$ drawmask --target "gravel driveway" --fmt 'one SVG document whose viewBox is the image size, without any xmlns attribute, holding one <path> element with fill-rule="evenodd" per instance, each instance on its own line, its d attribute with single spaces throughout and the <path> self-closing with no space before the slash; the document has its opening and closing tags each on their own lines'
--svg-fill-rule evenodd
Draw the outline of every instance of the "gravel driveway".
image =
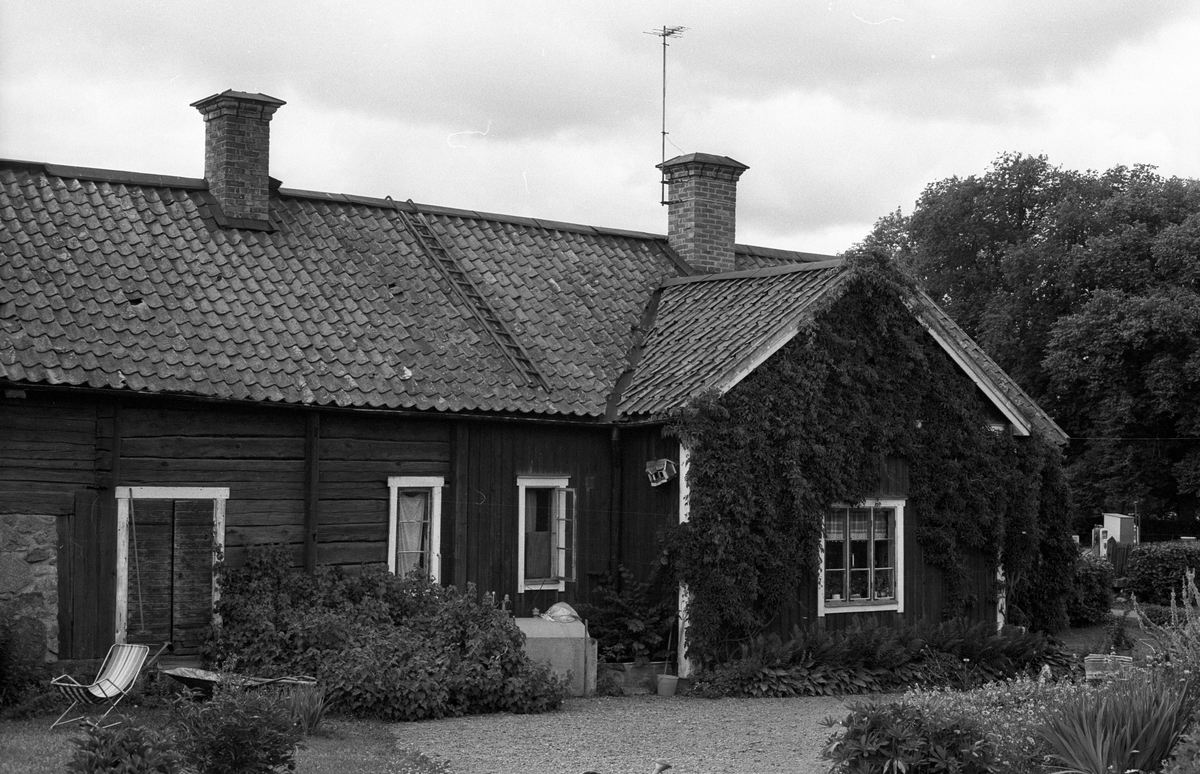
<svg viewBox="0 0 1200 774">
<path fill-rule="evenodd" d="M 458 774 L 580 774 L 591 769 L 602 774 L 649 774 L 655 759 L 662 758 L 674 766 L 669 774 L 752 774 L 782 772 L 801 774 L 823 774 L 828 767 L 819 761 L 819 753 L 830 732 L 818 722 L 829 715 L 843 715 L 846 702 L 864 697 L 768 699 L 709 699 L 642 695 L 567 700 L 561 710 L 539 715 L 491 715 L 396 724 L 397 746 L 414 748 L 436 760 L 448 760 Z"/>
</svg>

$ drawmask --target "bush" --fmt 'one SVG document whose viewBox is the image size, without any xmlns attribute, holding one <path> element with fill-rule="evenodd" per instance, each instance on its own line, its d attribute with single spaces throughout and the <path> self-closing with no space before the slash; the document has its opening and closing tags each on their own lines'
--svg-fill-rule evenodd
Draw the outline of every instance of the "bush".
<svg viewBox="0 0 1200 774">
<path fill-rule="evenodd" d="M 252 691 L 218 687 L 211 700 L 201 703 L 183 697 L 173 704 L 173 726 L 178 730 L 178 744 L 189 765 L 200 774 L 270 774 L 284 767 L 294 770 L 293 757 L 302 732 L 292 721 L 290 713 L 278 695 L 268 690 Z"/>
<path fill-rule="evenodd" d="M 1170 761 L 1163 769 L 1163 774 L 1193 774 L 1200 770 L 1200 726 L 1194 724 L 1189 732 L 1182 735 L 1179 742 L 1172 752 Z"/>
<path fill-rule="evenodd" d="M 118 722 L 116 726 L 105 728 L 93 723 L 86 723 L 83 736 L 71 739 L 77 750 L 67 765 L 67 771 L 82 774 L 176 774 L 182 769 L 182 757 L 174 750 L 172 740 L 156 731 L 132 723 L 128 717 L 111 715 L 107 722 Z"/>
<path fill-rule="evenodd" d="M 641 582 L 625 567 L 619 565 L 617 579 L 607 573 L 599 580 L 594 592 L 597 603 L 577 605 L 580 616 L 587 619 L 589 634 L 597 640 L 601 660 L 607 662 L 640 662 L 669 658 L 669 646 L 672 626 L 675 620 L 677 602 L 674 595 L 656 593 L 653 583 Z"/>
<path fill-rule="evenodd" d="M 324 568 L 312 577 L 290 567 L 287 553 L 275 548 L 250 550 L 245 567 L 221 573 L 221 597 L 217 607 L 222 619 L 205 646 L 206 660 L 261 675 L 313 674 L 325 688 L 327 701 L 338 713 L 402 721 L 489 712 L 539 712 L 559 707 L 565 694 L 565 683 L 523 655 L 524 636 L 506 612 L 476 602 L 473 588 L 464 594 L 417 576 L 403 578 L 372 568 L 353 578 L 334 568 Z"/>
<path fill-rule="evenodd" d="M 1200 541 L 1138 544 L 1130 553 L 1126 571 L 1126 592 L 1136 596 L 1139 602 L 1160 605 L 1168 605 L 1173 591 L 1179 594 L 1186 570 L 1200 568 Z"/>
<path fill-rule="evenodd" d="M 1112 565 L 1105 559 L 1086 552 L 1075 565 L 1073 580 L 1073 592 L 1069 598 L 1067 611 L 1071 627 L 1084 627 L 1106 622 L 1111 613 L 1113 602 L 1112 586 L 1114 575 Z"/>
<path fill-rule="evenodd" d="M 833 733 L 822 752 L 822 758 L 833 762 L 831 774 L 902 772 L 981 774 L 1001 771 L 992 746 L 977 723 L 963 719 L 950 720 L 932 715 L 919 708 L 902 702 L 889 704 L 859 703 L 851 705 L 849 714 L 840 722 L 830 717 L 823 722 L 828 726 L 841 725 L 844 730 Z"/>
<path fill-rule="evenodd" d="M 1109 682 L 1102 691 L 1077 696 L 1049 715 L 1039 731 L 1054 750 L 1054 757 L 1074 771 L 1092 774 L 1133 771 L 1155 771 L 1162 765 L 1190 721 L 1196 702 L 1185 682 L 1152 670 L 1147 673 L 1137 673 Z"/>
<path fill-rule="evenodd" d="M 1029 633 L 1009 626 L 997 633 L 989 623 L 970 625 L 960 621 L 922 627 L 856 626 L 844 631 L 794 630 L 792 639 L 784 643 L 778 636 L 760 637 L 743 646 L 740 657 L 702 674 L 695 691 L 702 696 L 781 697 L 803 695 L 842 695 L 901 689 L 915 685 L 967 688 L 1024 674 L 1035 673 L 1048 664 L 1060 674 L 1070 674 L 1073 668 L 1070 655 L 1040 633 Z"/>
<path fill-rule="evenodd" d="M 43 657 L 44 647 L 40 632 L 18 613 L 15 607 L 7 603 L 0 603 L 0 710 L 21 703 L 30 698 L 30 693 L 37 693 L 48 677 L 47 668 Z"/>
<path fill-rule="evenodd" d="M 1139 603 L 1136 608 L 1136 612 L 1143 625 L 1147 624 L 1157 627 L 1167 627 L 1179 622 L 1173 620 L 1172 608 L 1168 605 L 1144 604 Z"/>
<path fill-rule="evenodd" d="M 1041 774 L 1053 751 L 1049 743 L 1037 732 L 1047 714 L 1077 695 L 1095 693 L 1100 687 L 1080 683 L 1033 680 L 1026 676 L 1011 680 L 990 683 L 979 688 L 965 691 L 916 689 L 903 694 L 902 701 L 946 722 L 974 722 L 982 727 L 993 746 L 996 758 L 1007 772 Z"/>
</svg>

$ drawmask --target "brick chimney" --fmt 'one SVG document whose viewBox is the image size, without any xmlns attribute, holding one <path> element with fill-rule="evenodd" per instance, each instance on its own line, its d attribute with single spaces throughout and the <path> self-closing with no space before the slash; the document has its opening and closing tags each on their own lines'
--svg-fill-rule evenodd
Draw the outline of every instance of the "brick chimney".
<svg viewBox="0 0 1200 774">
<path fill-rule="evenodd" d="M 227 90 L 193 103 L 203 116 L 206 123 L 205 154 L 205 179 L 225 218 L 233 226 L 266 226 L 269 222 L 269 123 L 274 112 L 286 102 L 263 94 Z"/>
<path fill-rule="evenodd" d="M 694 270 L 705 273 L 735 271 L 735 222 L 736 188 L 739 177 L 748 167 L 728 157 L 702 153 L 693 153 L 671 159 L 659 165 L 668 184 L 668 240 L 670 245 Z"/>
</svg>

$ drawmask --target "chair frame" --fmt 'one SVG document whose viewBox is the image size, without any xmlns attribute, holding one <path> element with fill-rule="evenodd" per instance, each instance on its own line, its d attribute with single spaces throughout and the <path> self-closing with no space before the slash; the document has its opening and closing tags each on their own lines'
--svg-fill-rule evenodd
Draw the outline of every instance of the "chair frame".
<svg viewBox="0 0 1200 774">
<path fill-rule="evenodd" d="M 82 702 L 88 705 L 110 705 L 96 722 L 98 726 L 130 691 L 138 679 L 149 652 L 149 646 L 142 644 L 115 643 L 110 649 L 94 682 L 88 685 L 82 684 L 66 673 L 52 680 L 51 684 L 69 698 L 73 699 L 72 703 L 51 726 L 51 728 L 86 719 L 87 713 L 68 719 L 64 719 Z M 118 724 L 115 722 L 101 727 L 109 728 Z"/>
</svg>

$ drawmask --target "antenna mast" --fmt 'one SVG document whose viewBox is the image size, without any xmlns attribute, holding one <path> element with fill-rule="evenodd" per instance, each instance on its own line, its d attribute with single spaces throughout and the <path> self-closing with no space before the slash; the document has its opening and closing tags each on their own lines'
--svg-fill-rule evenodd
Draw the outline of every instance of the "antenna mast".
<svg viewBox="0 0 1200 774">
<path fill-rule="evenodd" d="M 681 36 L 688 28 L 683 26 L 669 26 L 665 25 L 660 29 L 643 33 L 657 36 L 662 39 L 662 104 L 661 161 L 665 164 L 665 147 L 667 142 L 666 117 L 666 95 L 667 55 L 668 39 Z M 664 169 L 661 181 L 662 191 L 660 204 L 668 206 L 667 187 L 668 183 L 665 170 Z"/>
</svg>

